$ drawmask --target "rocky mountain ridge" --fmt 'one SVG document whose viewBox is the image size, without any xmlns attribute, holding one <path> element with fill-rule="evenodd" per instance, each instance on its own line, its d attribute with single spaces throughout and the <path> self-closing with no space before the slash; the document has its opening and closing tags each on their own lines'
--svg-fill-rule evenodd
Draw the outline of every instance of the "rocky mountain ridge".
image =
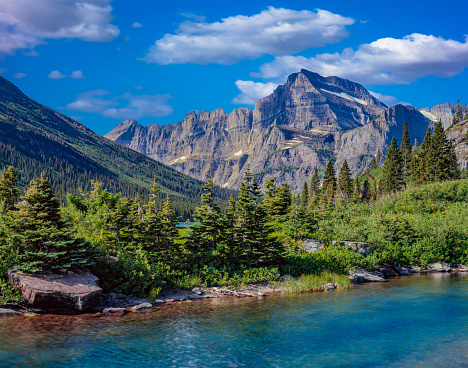
<svg viewBox="0 0 468 368">
<path fill-rule="evenodd" d="M 212 112 L 188 113 L 183 120 L 175 124 L 143 126 L 132 120 L 121 122 L 105 137 L 169 165 L 184 173 L 199 179 L 204 179 L 211 171 L 216 183 L 227 188 L 237 188 L 247 167 L 259 176 L 262 183 L 272 177 L 297 189 L 301 188 L 305 180 L 310 178 L 314 168 L 324 169 L 330 159 L 336 160 L 338 168 L 346 158 L 354 175 L 367 167 L 379 148 L 384 152 L 392 137 L 401 138 L 404 122 L 408 121 L 410 137 L 421 143 L 428 126 L 433 126 L 435 120 L 442 118 L 448 121 L 448 111 L 452 106 L 445 104 L 422 112 L 412 107 L 397 105 L 389 108 L 374 97 L 362 85 L 336 77 L 327 77 L 302 69 L 301 72 L 290 75 L 286 83 L 278 87 L 273 93 L 257 102 L 254 109 L 238 108 L 227 114 L 220 108 Z"/>
</svg>

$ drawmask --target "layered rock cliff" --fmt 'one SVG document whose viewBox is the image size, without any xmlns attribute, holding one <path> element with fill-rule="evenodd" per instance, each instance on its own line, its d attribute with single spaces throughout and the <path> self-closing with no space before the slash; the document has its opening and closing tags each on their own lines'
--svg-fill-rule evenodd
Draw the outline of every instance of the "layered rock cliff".
<svg viewBox="0 0 468 368">
<path fill-rule="evenodd" d="M 279 87 L 270 95 L 257 102 L 254 109 L 240 108 L 227 115 L 221 108 L 212 112 L 188 113 L 182 121 L 175 124 L 142 126 L 137 121 L 127 120 L 117 125 L 106 137 L 169 165 L 184 173 L 203 180 L 211 170 L 217 184 L 230 188 L 237 188 L 247 167 L 254 173 L 258 174 L 262 184 L 272 176 L 296 189 L 301 188 L 305 180 L 310 178 L 314 168 L 324 169 L 330 159 L 336 160 L 338 167 L 346 158 L 354 174 L 358 173 L 368 166 L 378 147 L 384 152 L 392 137 L 396 136 L 400 141 L 404 122 L 408 121 L 411 138 L 421 142 L 428 126 L 433 125 L 433 121 L 416 109 L 400 105 L 388 109 L 385 105 L 374 97 L 362 85 L 336 77 L 324 77 L 304 69 L 289 76 L 287 82 Z"/>
</svg>

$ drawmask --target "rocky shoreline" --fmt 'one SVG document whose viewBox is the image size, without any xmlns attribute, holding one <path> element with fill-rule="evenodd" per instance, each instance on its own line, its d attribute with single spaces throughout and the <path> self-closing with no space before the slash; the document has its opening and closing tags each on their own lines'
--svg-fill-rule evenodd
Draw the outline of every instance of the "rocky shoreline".
<svg viewBox="0 0 468 368">
<path fill-rule="evenodd" d="M 249 284 L 244 286 L 208 287 L 201 285 L 189 290 L 167 286 L 163 288 L 158 298 L 153 301 L 135 296 L 112 293 L 100 293 L 98 302 L 92 306 L 81 310 L 75 306 L 70 309 L 69 302 L 64 302 L 69 309 L 59 308 L 52 309 L 38 307 L 32 304 L 31 308 L 15 304 L 0 305 L 0 316 L 33 316 L 39 314 L 78 314 L 87 313 L 105 316 L 114 316 L 119 317 L 129 313 L 146 313 L 156 311 L 162 306 L 182 302 L 189 302 L 206 299 L 217 298 L 263 297 L 284 291 L 284 282 L 295 279 L 289 275 L 283 275 L 280 281 Z M 425 267 L 411 266 L 405 267 L 386 265 L 377 265 L 371 270 L 357 269 L 350 271 L 348 276 L 352 284 L 375 282 L 384 282 L 389 278 L 408 276 L 419 273 L 458 272 L 468 272 L 468 267 L 464 265 L 459 265 L 455 268 L 446 263 L 438 262 Z M 85 272 L 81 274 L 73 274 L 72 277 L 83 280 L 84 275 L 90 278 L 94 277 L 93 282 L 98 281 L 95 277 Z M 40 293 L 32 292 L 31 282 L 25 289 L 36 298 L 40 300 Z M 330 291 L 336 289 L 336 285 L 329 283 L 323 286 L 322 291 Z M 94 296 L 96 292 L 96 285 L 87 285 Z M 18 272 L 13 272 L 15 284 L 19 285 Z M 77 301 L 77 295 L 69 296 L 72 300 Z M 58 292 L 52 292 L 56 298 Z M 43 276 L 40 282 L 44 282 Z"/>
</svg>

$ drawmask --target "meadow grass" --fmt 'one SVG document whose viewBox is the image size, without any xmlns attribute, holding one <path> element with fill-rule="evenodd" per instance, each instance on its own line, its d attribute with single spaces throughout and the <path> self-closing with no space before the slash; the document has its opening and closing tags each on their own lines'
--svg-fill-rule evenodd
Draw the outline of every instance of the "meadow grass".
<svg viewBox="0 0 468 368">
<path fill-rule="evenodd" d="M 291 279 L 280 283 L 280 289 L 284 292 L 289 292 L 296 293 L 305 292 L 326 291 L 326 283 L 333 283 L 337 289 L 346 289 L 350 287 L 351 283 L 347 276 L 333 273 L 325 271 L 320 273 L 316 274 L 303 275 L 296 279 Z"/>
</svg>

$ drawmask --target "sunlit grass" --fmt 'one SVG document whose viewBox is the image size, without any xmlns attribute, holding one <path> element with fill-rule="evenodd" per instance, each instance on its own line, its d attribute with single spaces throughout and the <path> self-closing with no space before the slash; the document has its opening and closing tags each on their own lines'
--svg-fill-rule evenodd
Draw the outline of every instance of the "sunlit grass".
<svg viewBox="0 0 468 368">
<path fill-rule="evenodd" d="M 351 283 L 347 276 L 324 271 L 324 272 L 317 274 L 303 275 L 297 279 L 293 279 L 287 280 L 279 284 L 280 289 L 284 292 L 300 293 L 301 292 L 311 292 L 322 291 L 326 290 L 326 283 L 333 283 L 337 289 L 346 289 L 350 287 Z"/>
</svg>

